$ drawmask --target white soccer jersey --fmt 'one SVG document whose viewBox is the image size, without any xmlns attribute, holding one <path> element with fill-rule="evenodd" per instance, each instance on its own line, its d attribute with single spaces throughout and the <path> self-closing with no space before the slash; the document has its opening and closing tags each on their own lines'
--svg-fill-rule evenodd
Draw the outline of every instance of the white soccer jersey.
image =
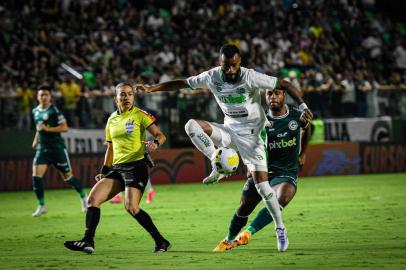
<svg viewBox="0 0 406 270">
<path fill-rule="evenodd" d="M 192 76 L 187 79 L 187 83 L 192 89 L 201 88 L 208 88 L 213 94 L 225 116 L 224 120 L 224 124 L 237 131 L 249 128 L 255 128 L 257 131 L 263 128 L 267 120 L 263 109 L 261 105 L 260 89 L 275 89 L 278 79 L 255 71 L 256 70 L 241 67 L 241 71 L 240 80 L 236 83 L 228 83 L 223 80 L 223 74 L 220 67 L 215 67 L 196 76 Z"/>
</svg>

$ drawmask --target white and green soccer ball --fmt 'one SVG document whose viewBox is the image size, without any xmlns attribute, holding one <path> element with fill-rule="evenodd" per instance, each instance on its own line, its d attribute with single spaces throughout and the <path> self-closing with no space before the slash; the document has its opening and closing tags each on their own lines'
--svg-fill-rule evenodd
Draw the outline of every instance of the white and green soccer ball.
<svg viewBox="0 0 406 270">
<path fill-rule="evenodd" d="M 211 160 L 213 168 L 215 168 L 219 173 L 229 175 L 233 173 L 237 170 L 239 163 L 239 158 L 238 154 L 235 150 L 230 148 L 220 147 L 214 152 Z"/>
</svg>

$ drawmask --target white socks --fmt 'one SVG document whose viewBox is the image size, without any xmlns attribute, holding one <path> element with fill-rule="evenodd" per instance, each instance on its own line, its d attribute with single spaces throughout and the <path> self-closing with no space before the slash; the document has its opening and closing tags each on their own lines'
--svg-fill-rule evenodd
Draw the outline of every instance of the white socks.
<svg viewBox="0 0 406 270">
<path fill-rule="evenodd" d="M 185 130 L 187 134 L 196 148 L 200 151 L 207 157 L 211 160 L 212 154 L 214 153 L 215 149 L 214 144 L 211 138 L 205 133 L 201 127 L 195 120 L 192 119 L 187 122 L 185 126 Z"/>
<path fill-rule="evenodd" d="M 275 223 L 275 228 L 283 228 L 285 227 L 283 223 L 280 207 L 275 191 L 272 189 L 268 181 L 266 181 L 256 184 L 255 185 L 255 186 L 258 192 L 262 198 L 265 204 Z"/>
</svg>

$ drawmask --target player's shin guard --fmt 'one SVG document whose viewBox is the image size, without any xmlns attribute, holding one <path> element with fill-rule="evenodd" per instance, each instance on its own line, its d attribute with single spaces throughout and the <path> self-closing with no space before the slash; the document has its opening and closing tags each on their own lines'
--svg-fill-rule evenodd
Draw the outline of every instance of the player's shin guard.
<svg viewBox="0 0 406 270">
<path fill-rule="evenodd" d="M 80 180 L 73 176 L 71 176 L 65 181 L 68 183 L 77 191 L 81 198 L 84 198 L 86 195 L 82 187 L 81 182 Z"/>
<path fill-rule="evenodd" d="M 259 231 L 263 228 L 269 224 L 273 221 L 272 217 L 269 212 L 267 208 L 264 208 L 260 210 L 254 219 L 248 227 L 247 230 L 251 232 L 252 235 Z"/>
<path fill-rule="evenodd" d="M 214 144 L 212 140 L 204 131 L 201 127 L 195 120 L 192 119 L 187 122 L 185 126 L 185 130 L 187 134 L 191 140 L 198 150 L 202 152 L 204 155 L 210 159 L 215 150 Z"/>
<path fill-rule="evenodd" d="M 276 228 L 284 228 L 280 207 L 275 191 L 270 186 L 269 182 L 265 181 L 266 182 L 262 182 L 255 185 L 258 192 L 262 198 L 264 202 L 266 207 L 270 213 L 275 223 Z"/>
<path fill-rule="evenodd" d="M 36 195 L 38 201 L 41 206 L 45 205 L 44 196 L 43 179 L 42 177 L 37 176 L 33 176 L 33 189 Z"/>
<path fill-rule="evenodd" d="M 236 213 L 235 213 L 232 218 L 229 229 L 228 234 L 226 239 L 229 240 L 234 240 L 235 238 L 243 227 L 247 224 L 248 218 L 249 217 L 241 216 L 240 216 Z"/>
<path fill-rule="evenodd" d="M 87 209 L 86 216 L 86 227 L 83 239 L 88 242 L 93 243 L 96 229 L 100 220 L 100 208 L 94 207 L 90 207 Z"/>
</svg>

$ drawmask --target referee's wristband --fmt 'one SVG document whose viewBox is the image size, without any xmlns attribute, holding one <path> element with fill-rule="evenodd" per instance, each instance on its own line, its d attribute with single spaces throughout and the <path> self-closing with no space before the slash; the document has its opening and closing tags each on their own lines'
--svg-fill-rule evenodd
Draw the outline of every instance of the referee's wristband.
<svg viewBox="0 0 406 270">
<path fill-rule="evenodd" d="M 104 175 L 105 175 L 110 172 L 110 168 L 108 166 L 104 165 L 103 164 L 103 168 L 102 166 L 100 173 Z"/>
<path fill-rule="evenodd" d="M 159 148 L 160 144 L 159 141 L 156 139 L 154 139 L 153 141 Z"/>
<path fill-rule="evenodd" d="M 307 107 L 306 103 L 302 102 L 304 103 L 302 103 L 299 105 L 299 109 L 300 111 L 304 111 L 304 110 L 309 108 Z"/>
</svg>

